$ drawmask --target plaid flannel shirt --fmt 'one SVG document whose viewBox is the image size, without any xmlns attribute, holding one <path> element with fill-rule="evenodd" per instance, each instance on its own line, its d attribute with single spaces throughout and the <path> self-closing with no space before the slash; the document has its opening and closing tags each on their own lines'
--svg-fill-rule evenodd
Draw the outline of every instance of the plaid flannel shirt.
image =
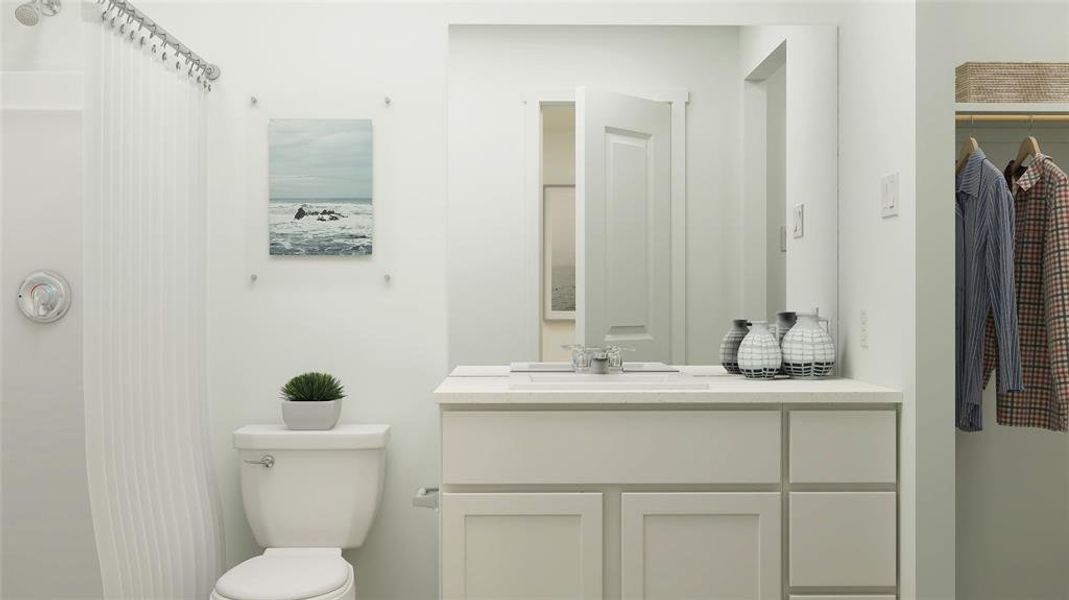
<svg viewBox="0 0 1069 600">
<path fill-rule="evenodd" d="M 1016 224 L 1015 229 L 1015 276 L 1024 391 L 999 391 L 997 398 L 997 422 L 1004 425 L 1034 427 L 1058 431 L 1069 430 L 1069 177 L 1047 156 L 1040 154 L 1014 184 Z M 988 379 L 996 363 L 995 334 L 989 325 L 985 342 L 984 379 Z"/>
</svg>

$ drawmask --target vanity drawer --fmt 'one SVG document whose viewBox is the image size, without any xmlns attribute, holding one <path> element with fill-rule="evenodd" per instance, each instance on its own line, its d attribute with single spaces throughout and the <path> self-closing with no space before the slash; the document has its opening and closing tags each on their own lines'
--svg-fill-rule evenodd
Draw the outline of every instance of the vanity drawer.
<svg viewBox="0 0 1069 600">
<path fill-rule="evenodd" d="M 795 483 L 894 483 L 897 479 L 896 454 L 896 413 L 892 411 L 813 411 L 795 410 L 790 412 L 790 482 Z"/>
<path fill-rule="evenodd" d="M 897 523 L 896 493 L 892 492 L 829 492 L 817 493 L 795 492 L 790 494 L 789 524 L 790 585 L 794 587 L 892 587 L 896 585 Z"/>
<path fill-rule="evenodd" d="M 443 484 L 555 484 L 706 483 L 779 483 L 781 478 L 781 428 L 779 411 L 459 411 L 442 413 Z"/>
</svg>

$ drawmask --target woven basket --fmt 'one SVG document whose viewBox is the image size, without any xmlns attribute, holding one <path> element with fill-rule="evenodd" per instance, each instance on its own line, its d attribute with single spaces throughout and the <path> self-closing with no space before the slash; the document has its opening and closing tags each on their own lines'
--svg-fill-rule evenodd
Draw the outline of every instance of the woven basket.
<svg viewBox="0 0 1069 600">
<path fill-rule="evenodd" d="M 1069 103 L 1069 63 L 1016 63 L 968 62 L 956 67 L 956 101 L 970 103 Z"/>
</svg>

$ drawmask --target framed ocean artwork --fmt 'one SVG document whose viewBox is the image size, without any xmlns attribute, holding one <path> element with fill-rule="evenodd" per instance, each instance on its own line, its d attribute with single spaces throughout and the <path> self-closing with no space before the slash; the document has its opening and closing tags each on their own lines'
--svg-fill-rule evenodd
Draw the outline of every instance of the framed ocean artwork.
<svg viewBox="0 0 1069 600">
<path fill-rule="evenodd" d="M 340 256 L 371 255 L 373 250 L 372 137 L 372 121 L 367 119 L 271 119 L 268 126 L 269 158 L 269 254 L 274 255 Z"/>
</svg>

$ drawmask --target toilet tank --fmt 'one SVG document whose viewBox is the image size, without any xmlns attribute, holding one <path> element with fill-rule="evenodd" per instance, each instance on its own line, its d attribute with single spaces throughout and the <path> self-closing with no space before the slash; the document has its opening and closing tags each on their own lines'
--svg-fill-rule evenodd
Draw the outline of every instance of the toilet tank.
<svg viewBox="0 0 1069 600">
<path fill-rule="evenodd" d="M 363 544 L 376 514 L 382 495 L 385 466 L 385 447 L 389 437 L 389 425 L 338 425 L 334 429 L 322 431 L 290 430 L 281 425 L 249 425 L 233 431 L 234 446 L 239 450 L 242 496 L 247 520 L 258 544 L 266 548 L 305 547 L 356 548 Z"/>
</svg>

